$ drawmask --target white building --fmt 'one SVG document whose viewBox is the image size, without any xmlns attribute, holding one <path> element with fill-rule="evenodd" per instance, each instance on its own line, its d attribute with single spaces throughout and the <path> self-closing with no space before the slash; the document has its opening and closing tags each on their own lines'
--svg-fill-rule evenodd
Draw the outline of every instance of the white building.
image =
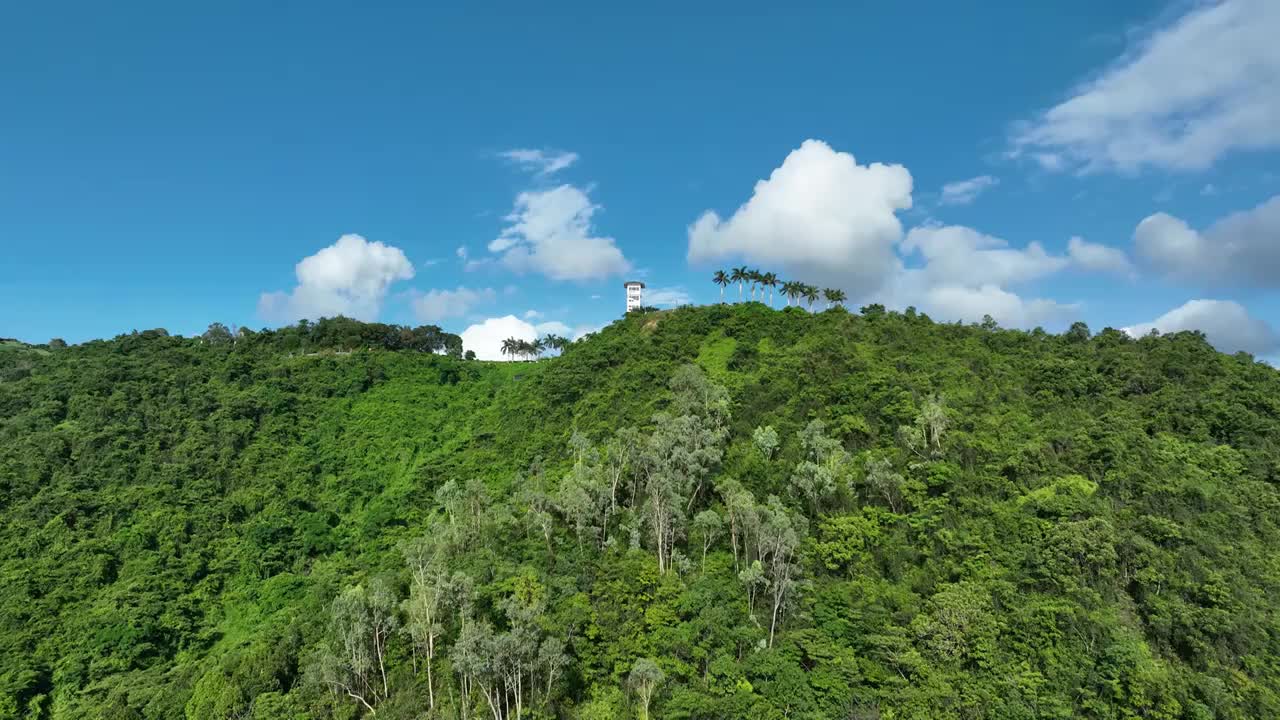
<svg viewBox="0 0 1280 720">
<path fill-rule="evenodd" d="M 642 306 L 642 292 L 645 287 L 645 283 L 638 281 L 626 281 L 624 285 L 626 292 L 626 311 L 629 312 Z"/>
</svg>

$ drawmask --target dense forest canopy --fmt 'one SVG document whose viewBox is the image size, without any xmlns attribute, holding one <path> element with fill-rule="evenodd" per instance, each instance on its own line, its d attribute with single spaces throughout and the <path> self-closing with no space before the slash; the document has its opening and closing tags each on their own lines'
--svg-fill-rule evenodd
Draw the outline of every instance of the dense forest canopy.
<svg viewBox="0 0 1280 720">
<path fill-rule="evenodd" d="M 1194 333 L 1139 338 L 1077 326 L 1064 335 L 936 323 L 917 313 L 778 310 L 746 304 L 636 313 L 540 362 L 484 363 L 463 359 L 458 338 L 431 327 L 412 329 L 335 319 L 259 333 L 216 327 L 192 340 L 153 330 L 80 345 L 0 345 L 0 719 L 256 718 L 894 718 L 1252 718 L 1280 716 L 1280 373 L 1244 355 L 1221 355 Z"/>
</svg>

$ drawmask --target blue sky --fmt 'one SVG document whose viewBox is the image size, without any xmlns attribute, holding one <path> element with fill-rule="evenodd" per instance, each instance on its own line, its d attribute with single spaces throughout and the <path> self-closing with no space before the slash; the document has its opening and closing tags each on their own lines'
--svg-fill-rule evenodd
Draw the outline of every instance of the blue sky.
<svg viewBox="0 0 1280 720">
<path fill-rule="evenodd" d="M 192 335 L 213 321 L 259 327 L 335 312 L 399 323 L 433 322 L 467 336 L 483 355 L 500 336 L 551 330 L 570 334 L 606 324 L 622 312 L 622 279 L 641 277 L 662 301 L 714 302 L 713 269 L 741 263 L 849 291 L 855 301 L 918 307 L 939 319 L 977 320 L 989 312 L 1007 326 L 1061 329 L 1080 318 L 1093 327 L 1203 329 L 1222 349 L 1280 355 L 1280 199 L 1280 95 L 1280 4 L 1264 0 L 1210 3 L 1085 1 L 1074 3 L 874 3 L 651 3 L 619 13 L 582 3 L 439 7 L 432 3 L 61 3 L 27 3 L 0 10 L 0 336 L 39 342 L 58 335 L 72 342 L 154 327 Z"/>
</svg>

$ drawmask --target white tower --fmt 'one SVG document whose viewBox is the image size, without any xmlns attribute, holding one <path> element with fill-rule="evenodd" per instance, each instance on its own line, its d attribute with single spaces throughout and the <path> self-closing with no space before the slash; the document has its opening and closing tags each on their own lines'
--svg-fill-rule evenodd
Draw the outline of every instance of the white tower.
<svg viewBox="0 0 1280 720">
<path fill-rule="evenodd" d="M 645 283 L 638 281 L 626 281 L 624 285 L 626 292 L 626 311 L 629 312 L 642 306 L 642 291 L 645 287 Z"/>
</svg>

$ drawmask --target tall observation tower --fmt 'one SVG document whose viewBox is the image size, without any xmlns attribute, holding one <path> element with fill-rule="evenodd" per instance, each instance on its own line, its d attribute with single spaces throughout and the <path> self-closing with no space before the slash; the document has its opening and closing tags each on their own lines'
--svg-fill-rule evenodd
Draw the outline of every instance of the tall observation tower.
<svg viewBox="0 0 1280 720">
<path fill-rule="evenodd" d="M 628 312 L 640 308 L 642 304 L 642 292 L 645 287 L 644 283 L 640 281 L 626 281 L 624 285 L 626 293 L 626 311 Z"/>
</svg>

